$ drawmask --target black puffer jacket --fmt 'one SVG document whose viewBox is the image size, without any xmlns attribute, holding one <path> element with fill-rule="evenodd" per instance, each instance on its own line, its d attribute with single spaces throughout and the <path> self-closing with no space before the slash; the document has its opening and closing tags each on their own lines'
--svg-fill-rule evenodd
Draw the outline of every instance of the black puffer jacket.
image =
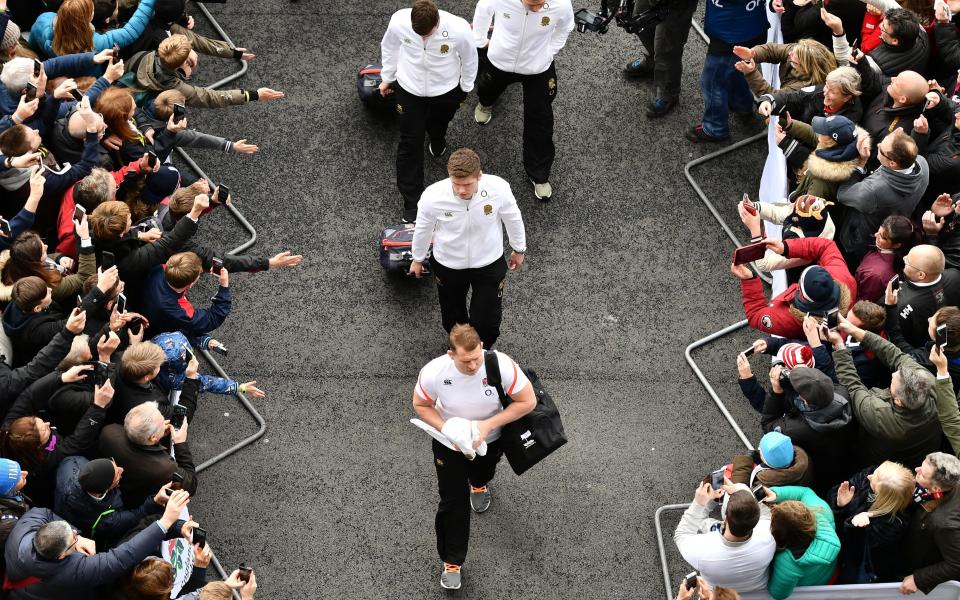
<svg viewBox="0 0 960 600">
<path fill-rule="evenodd" d="M 914 71 L 925 75 L 930 56 L 930 47 L 928 34 L 922 27 L 917 26 L 917 35 L 913 44 L 908 47 L 890 45 L 883 41 L 867 55 L 876 62 L 883 74 L 889 77 L 893 77 L 904 71 Z"/>
</svg>

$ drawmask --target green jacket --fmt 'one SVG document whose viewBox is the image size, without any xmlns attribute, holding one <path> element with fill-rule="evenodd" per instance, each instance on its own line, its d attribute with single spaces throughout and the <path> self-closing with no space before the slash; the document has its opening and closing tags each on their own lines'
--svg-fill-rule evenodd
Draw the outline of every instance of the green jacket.
<svg viewBox="0 0 960 600">
<path fill-rule="evenodd" d="M 952 386 L 952 381 L 949 377 L 945 379 L 938 379 L 936 383 L 936 402 L 939 419 L 944 434 L 956 454 L 960 455 L 960 410 L 957 399 Z"/>
<path fill-rule="evenodd" d="M 834 574 L 838 565 L 837 561 L 840 550 L 840 541 L 835 530 L 833 513 L 829 505 L 808 488 L 796 486 L 771 487 L 777 496 L 777 503 L 792 500 L 800 501 L 813 511 L 816 517 L 817 529 L 815 537 L 801 557 L 797 559 L 789 549 L 779 549 L 774 558 L 768 588 L 769 593 L 775 600 L 783 600 L 791 596 L 796 586 L 811 586 L 827 584 Z"/>
<path fill-rule="evenodd" d="M 839 382 L 847 388 L 855 417 L 859 423 L 858 440 L 860 464 L 879 464 L 886 460 L 893 460 L 911 468 L 920 465 L 927 454 L 938 450 L 942 434 L 936 406 L 936 387 L 931 388 L 930 394 L 922 407 L 917 410 L 911 411 L 894 404 L 889 389 L 868 388 L 861 383 L 848 348 L 834 351 L 833 356 Z M 902 369 L 914 369 L 929 374 L 926 370 L 893 344 L 877 335 L 868 332 L 862 342 L 863 348 L 874 353 L 877 359 L 892 372 Z"/>
</svg>

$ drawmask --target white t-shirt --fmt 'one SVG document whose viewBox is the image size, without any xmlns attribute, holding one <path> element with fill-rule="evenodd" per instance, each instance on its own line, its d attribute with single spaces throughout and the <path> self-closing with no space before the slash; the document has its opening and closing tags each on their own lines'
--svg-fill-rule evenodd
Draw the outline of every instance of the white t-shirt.
<svg viewBox="0 0 960 600">
<path fill-rule="evenodd" d="M 493 386 L 487 385 L 486 369 L 484 364 L 473 376 L 460 373 L 451 357 L 446 354 L 429 362 L 420 372 L 415 392 L 422 399 L 432 402 L 444 420 L 454 417 L 459 417 L 470 420 L 484 420 L 503 410 L 496 390 Z M 508 356 L 500 352 L 496 352 L 500 367 L 502 386 L 506 394 L 511 396 L 524 389 L 528 383 L 528 379 L 514 361 Z M 500 427 L 489 431 L 486 442 L 493 442 L 500 437 Z"/>
</svg>

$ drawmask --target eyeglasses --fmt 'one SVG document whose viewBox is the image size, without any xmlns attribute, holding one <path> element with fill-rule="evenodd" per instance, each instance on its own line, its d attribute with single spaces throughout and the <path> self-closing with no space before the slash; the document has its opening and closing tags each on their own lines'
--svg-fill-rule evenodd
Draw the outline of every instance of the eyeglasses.
<svg viewBox="0 0 960 600">
<path fill-rule="evenodd" d="M 71 527 L 71 530 L 73 534 L 73 542 L 61 553 L 61 557 L 65 557 L 68 556 L 79 541 L 79 530 L 75 528 Z"/>
</svg>

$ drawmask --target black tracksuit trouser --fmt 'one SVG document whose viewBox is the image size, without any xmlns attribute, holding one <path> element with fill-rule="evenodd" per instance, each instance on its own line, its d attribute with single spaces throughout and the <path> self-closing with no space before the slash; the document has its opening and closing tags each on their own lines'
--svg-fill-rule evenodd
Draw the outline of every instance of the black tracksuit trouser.
<svg viewBox="0 0 960 600">
<path fill-rule="evenodd" d="M 396 163 L 397 185 L 404 202 L 404 210 L 415 210 L 424 188 L 424 135 L 427 134 L 435 150 L 445 147 L 445 138 L 449 123 L 466 97 L 466 93 L 457 86 L 445 93 L 435 97 L 423 97 L 412 94 L 398 84 L 394 86 L 397 101 L 399 140 Z"/>
<path fill-rule="evenodd" d="M 469 324 L 477 330 L 485 349 L 492 349 L 499 335 L 502 318 L 502 300 L 507 269 L 506 260 L 502 257 L 484 267 L 468 269 L 451 269 L 438 262 L 435 258 L 431 257 L 431 266 L 436 279 L 443 326 L 448 333 L 455 324 Z M 472 290 L 469 313 L 467 307 L 467 293 Z"/>
<path fill-rule="evenodd" d="M 494 478 L 496 466 L 502 454 L 502 449 L 498 440 L 488 444 L 487 455 L 481 456 L 477 455 L 471 462 L 460 452 L 452 450 L 435 440 L 432 445 L 438 481 L 438 487 L 440 499 L 435 521 L 438 554 L 443 562 L 462 566 L 466 558 L 469 540 L 471 508 L 469 502 L 469 485 L 480 487 L 485 485 Z"/>
<path fill-rule="evenodd" d="M 492 106 L 509 84 L 520 82 L 523 90 L 524 121 L 523 126 L 523 165 L 529 177 L 536 183 L 547 183 L 555 156 L 553 137 L 554 118 L 552 104 L 557 92 L 557 78 L 554 62 L 542 74 L 526 75 L 502 71 L 493 65 L 487 60 L 483 60 L 480 74 L 477 80 L 477 91 L 480 104 L 487 107 Z"/>
</svg>

